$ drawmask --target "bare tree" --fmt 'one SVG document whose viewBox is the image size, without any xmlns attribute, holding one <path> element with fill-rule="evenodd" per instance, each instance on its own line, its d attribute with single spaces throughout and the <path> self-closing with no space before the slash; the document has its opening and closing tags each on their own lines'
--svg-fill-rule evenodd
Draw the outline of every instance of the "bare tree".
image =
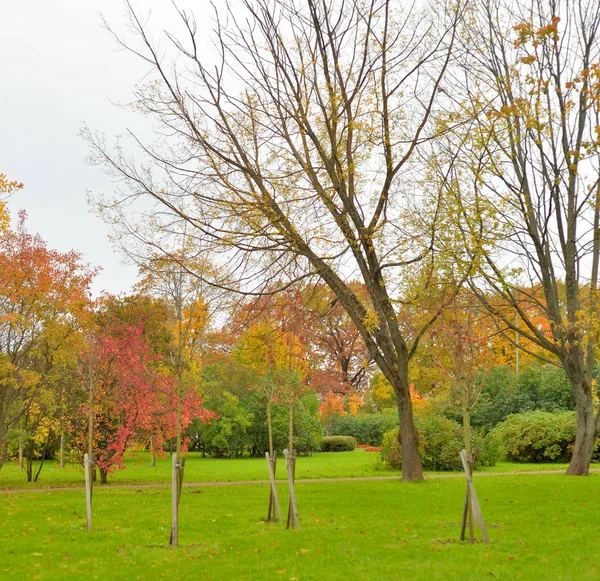
<svg viewBox="0 0 600 581">
<path fill-rule="evenodd" d="M 480 247 L 478 278 L 471 285 L 509 339 L 520 337 L 542 347 L 549 361 L 562 364 L 570 380 L 576 401 L 577 429 L 575 448 L 567 474 L 587 474 L 600 424 L 600 415 L 594 411 L 592 373 L 597 345 L 598 321 L 598 269 L 600 254 L 600 136 L 598 132 L 600 97 L 600 4 L 593 0 L 521 0 L 517 2 L 482 0 L 471 5 L 473 11 L 467 28 L 466 57 L 463 81 L 456 81 L 453 92 L 472 120 L 463 133 L 453 135 L 453 169 L 445 183 L 446 191 L 456 197 L 465 244 L 474 233 L 496 237 L 498 245 Z M 550 331 L 539 324 L 542 318 L 550 322 Z"/>
<path fill-rule="evenodd" d="M 140 144 L 153 169 L 141 168 L 119 151 L 109 152 L 100 137 L 87 133 L 98 159 L 124 180 L 119 202 L 132 201 L 131 194 L 148 198 L 167 223 L 174 216 L 188 220 L 190 234 L 211 242 L 221 251 L 221 272 L 238 274 L 238 291 L 260 293 L 276 279 L 289 284 L 321 278 L 331 289 L 356 326 L 372 358 L 394 388 L 398 405 L 404 480 L 419 480 L 422 473 L 408 387 L 408 365 L 423 332 L 435 315 L 414 332 L 401 324 L 405 282 L 416 269 L 435 268 L 435 213 L 416 178 L 423 170 L 417 153 L 432 136 L 432 118 L 444 75 L 451 60 L 461 9 L 459 3 L 401 5 L 389 0 L 242 0 L 215 12 L 215 62 L 206 55 L 193 15 L 179 10 L 184 35 L 166 33 L 162 43 L 153 42 L 147 19 L 127 5 L 137 45 L 114 36 L 126 48 L 145 60 L 156 75 L 137 90 L 135 106 L 161 122 L 162 134 L 159 145 Z M 358 279 L 366 286 L 366 297 L 359 297 L 348 282 Z M 123 219 L 127 208 L 112 204 Z M 432 216 L 431 220 L 412 220 L 412 216 Z"/>
</svg>

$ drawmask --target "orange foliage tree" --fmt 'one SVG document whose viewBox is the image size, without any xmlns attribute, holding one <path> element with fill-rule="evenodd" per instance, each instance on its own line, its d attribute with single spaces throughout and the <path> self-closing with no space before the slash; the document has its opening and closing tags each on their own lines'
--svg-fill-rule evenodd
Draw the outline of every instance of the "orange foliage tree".
<svg viewBox="0 0 600 581">
<path fill-rule="evenodd" d="M 331 291 L 323 283 L 309 286 L 303 293 L 305 316 L 305 340 L 310 349 L 313 368 L 310 373 L 310 382 L 317 392 L 323 394 L 330 392 L 344 395 L 364 389 L 368 383 L 372 361 L 367 348 L 358 330 L 352 320 Z M 356 282 L 353 287 L 358 296 L 365 293 L 364 285 Z"/>
<path fill-rule="evenodd" d="M 81 262 L 81 256 L 75 252 L 61 253 L 49 249 L 40 237 L 29 234 L 25 227 L 25 214 L 21 212 L 16 230 L 8 229 L 0 238 L 0 386 L 0 468 L 7 458 L 9 432 L 19 428 L 28 438 L 43 419 L 60 413 L 59 394 L 64 380 L 65 368 L 73 364 L 72 358 L 77 337 L 88 300 L 89 285 L 95 273 Z"/>
</svg>

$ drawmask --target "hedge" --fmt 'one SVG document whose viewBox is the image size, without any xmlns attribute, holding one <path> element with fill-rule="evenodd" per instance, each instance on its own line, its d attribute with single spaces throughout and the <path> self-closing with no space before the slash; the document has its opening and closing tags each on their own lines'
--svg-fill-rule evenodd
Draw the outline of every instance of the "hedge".
<svg viewBox="0 0 600 581">
<path fill-rule="evenodd" d="M 359 444 L 368 444 L 371 446 L 381 446 L 383 442 L 383 435 L 388 431 L 398 426 L 398 417 L 397 412 L 387 414 L 385 413 L 367 414 L 354 416 L 350 415 L 344 415 L 333 418 L 330 424 L 328 432 L 328 436 L 343 435 L 349 435 L 354 437 Z"/>
<path fill-rule="evenodd" d="M 357 443 L 355 438 L 351 436 L 325 436 L 321 442 L 321 452 L 331 452 L 352 451 L 356 449 Z"/>
</svg>

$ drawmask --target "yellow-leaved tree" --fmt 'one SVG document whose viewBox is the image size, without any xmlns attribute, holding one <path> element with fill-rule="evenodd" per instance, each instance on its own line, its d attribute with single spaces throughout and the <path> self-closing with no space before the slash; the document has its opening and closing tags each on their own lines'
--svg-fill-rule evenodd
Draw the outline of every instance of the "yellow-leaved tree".
<svg viewBox="0 0 600 581">
<path fill-rule="evenodd" d="M 10 181 L 6 174 L 0 173 L 0 232 L 4 232 L 8 229 L 10 221 L 5 198 L 23 187 L 22 183 L 15 181 Z"/>
</svg>

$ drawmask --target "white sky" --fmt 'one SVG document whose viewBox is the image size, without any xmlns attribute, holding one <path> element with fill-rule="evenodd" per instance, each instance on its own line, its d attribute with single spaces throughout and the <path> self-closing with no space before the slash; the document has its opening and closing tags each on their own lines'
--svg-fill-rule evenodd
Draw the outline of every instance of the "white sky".
<svg viewBox="0 0 600 581">
<path fill-rule="evenodd" d="M 104 290 L 113 293 L 126 292 L 136 280 L 137 267 L 124 264 L 108 240 L 109 226 L 88 209 L 87 192 L 111 194 L 114 189 L 109 178 L 98 168 L 86 164 L 88 146 L 78 134 L 83 124 L 106 134 L 109 140 L 131 128 L 137 131 L 148 131 L 142 120 L 112 103 L 126 103 L 131 99 L 132 89 L 145 73 L 144 65 L 126 52 L 118 50 L 114 41 L 102 26 L 100 14 L 122 31 L 125 22 L 122 0 L 0 0 L 0 77 L 2 84 L 0 95 L 0 172 L 25 184 L 25 188 L 10 199 L 9 208 L 14 221 L 19 210 L 24 209 L 28 214 L 28 230 L 33 233 L 39 233 L 51 248 L 61 251 L 78 250 L 91 265 L 103 267 L 93 287 L 95 295 Z M 170 8 L 170 0 L 152 0 L 162 8 Z M 194 5 L 210 9 L 208 1 L 199 0 Z M 146 10 L 150 1 L 139 0 L 135 3 Z M 161 15 L 154 12 L 152 21 L 162 24 Z"/>
</svg>

